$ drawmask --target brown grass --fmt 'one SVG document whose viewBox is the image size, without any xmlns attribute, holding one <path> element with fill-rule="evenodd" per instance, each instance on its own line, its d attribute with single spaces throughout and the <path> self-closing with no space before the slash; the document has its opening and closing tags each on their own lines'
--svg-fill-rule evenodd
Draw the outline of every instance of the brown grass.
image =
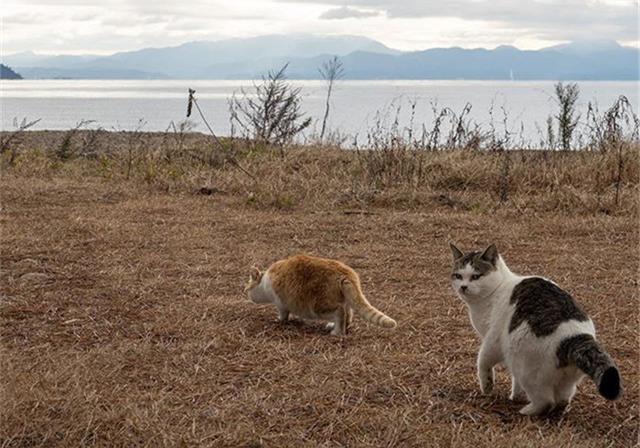
<svg viewBox="0 0 640 448">
<path fill-rule="evenodd" d="M 484 211 L 505 208 L 526 212 L 549 212 L 589 214 L 637 215 L 639 210 L 640 144 L 625 142 L 617 149 L 602 152 L 590 151 L 561 152 L 557 151 L 418 151 L 401 147 L 385 147 L 376 151 L 359 151 L 312 147 L 289 148 L 283 155 L 281 151 L 227 140 L 228 152 L 223 152 L 206 135 L 170 133 L 102 133 L 98 137 L 82 130 L 75 134 L 69 159 L 64 161 L 55 156 L 65 139 L 65 132 L 27 132 L 16 150 L 18 155 L 12 165 L 4 161 L 4 166 L 17 175 L 41 178 L 55 176 L 80 179 L 90 177 L 116 183 L 125 181 L 153 191 L 176 192 L 194 192 L 204 187 L 230 195 L 258 209 L 378 207 L 401 209 L 447 206 L 455 209 Z"/>
<path fill-rule="evenodd" d="M 352 181 L 330 174 L 359 169 L 351 154 L 329 151 L 326 160 L 302 149 L 289 155 L 278 174 L 263 162 L 274 154 L 259 151 L 243 156 L 242 163 L 258 175 L 255 183 L 232 167 L 204 169 L 170 180 L 148 182 L 136 164 L 135 176 L 126 183 L 119 159 L 111 159 L 111 177 L 100 170 L 101 159 L 59 163 L 39 152 L 22 152 L 14 167 L 5 167 L 2 177 L 0 311 L 2 348 L 0 426 L 0 446 L 401 446 L 511 447 L 526 446 L 632 446 L 639 437 L 638 231 L 633 178 L 625 190 L 625 206 L 606 213 L 588 209 L 548 207 L 544 197 L 528 206 L 526 194 L 498 208 L 494 192 L 482 192 L 485 184 L 465 188 L 380 186 L 373 199 L 340 199 L 340 189 Z M 474 371 L 477 342 L 465 311 L 448 286 L 450 239 L 467 248 L 496 242 L 515 271 L 550 276 L 571 291 L 594 318 L 602 341 L 619 365 L 627 388 L 620 402 L 608 403 L 585 381 L 567 413 L 539 419 L 522 418 L 508 399 L 508 377 L 500 369 L 494 397 L 480 397 Z M 318 323 L 277 324 L 275 310 L 250 304 L 240 293 L 250 265 L 263 265 L 297 251 L 338 258 L 357 268 L 370 301 L 399 322 L 397 331 L 384 331 L 356 319 L 354 331 L 345 339 L 329 337 Z M 557 160 L 557 172 L 584 188 L 573 187 L 577 195 L 593 199 L 594 176 L 584 179 L 568 165 Z M 269 202 L 277 194 L 292 194 L 290 206 Z M 205 182 L 221 191 L 209 195 L 193 194 Z M 441 154 L 439 161 L 465 160 L 466 154 Z M 471 173 L 460 167 L 461 183 Z"/>
</svg>

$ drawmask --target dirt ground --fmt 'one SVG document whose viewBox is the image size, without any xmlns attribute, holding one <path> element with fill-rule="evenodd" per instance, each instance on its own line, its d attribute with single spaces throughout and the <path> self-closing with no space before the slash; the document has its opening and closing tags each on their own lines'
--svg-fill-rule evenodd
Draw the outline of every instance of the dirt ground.
<svg viewBox="0 0 640 448">
<path fill-rule="evenodd" d="M 406 211 L 373 208 L 364 213 L 314 209 L 313 205 L 289 211 L 258 210 L 226 195 L 163 194 L 95 180 L 30 179 L 4 175 L 1 181 L 1 366 L 0 447 L 63 446 L 398 447 L 526 447 L 532 446 L 629 447 L 639 442 L 638 222 L 635 216 L 566 216 L 501 211 L 494 214 L 429 208 Z M 481 397 L 475 378 L 475 357 L 479 345 L 463 305 L 449 287 L 451 239 L 467 250 L 495 242 L 514 272 L 552 277 L 575 296 L 594 319 L 600 339 L 618 364 L 625 382 L 625 395 L 614 404 L 600 397 L 592 383 L 585 381 L 565 414 L 526 419 L 517 413 L 520 405 L 508 402 L 509 379 L 500 368 L 493 397 Z M 395 331 L 376 328 L 356 318 L 354 330 L 345 338 L 330 337 L 319 323 L 295 321 L 286 325 L 277 324 L 275 309 L 250 303 L 241 292 L 251 264 L 263 266 L 297 251 L 344 260 L 359 272 L 369 301 L 399 322 Z"/>
</svg>

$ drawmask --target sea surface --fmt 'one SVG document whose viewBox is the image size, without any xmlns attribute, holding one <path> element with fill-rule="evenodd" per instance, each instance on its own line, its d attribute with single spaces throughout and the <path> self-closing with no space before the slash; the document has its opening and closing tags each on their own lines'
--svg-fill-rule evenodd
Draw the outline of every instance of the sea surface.
<svg viewBox="0 0 640 448">
<path fill-rule="evenodd" d="M 364 141 L 374 128 L 390 129 L 396 124 L 403 133 L 412 128 L 414 136 L 418 136 L 424 127 L 430 129 L 439 110 L 449 108 L 444 125 L 452 125 L 454 116 L 459 116 L 469 103 L 471 107 L 465 117 L 469 126 L 480 125 L 484 130 L 493 127 L 498 134 L 508 133 L 512 141 L 518 140 L 535 144 L 541 140 L 548 116 L 557 113 L 553 82 L 541 81 L 339 81 L 332 92 L 329 128 L 346 139 Z M 235 93 L 240 94 L 242 89 L 251 96 L 255 81 L 197 80 L 94 80 L 31 80 L 9 81 L 1 81 L 1 130 L 13 130 L 17 121 L 42 119 L 33 129 L 67 130 L 83 120 L 93 120 L 89 127 L 101 127 L 108 130 L 129 130 L 164 131 L 173 123 L 186 120 L 188 89 L 193 88 L 202 110 L 215 132 L 221 135 L 229 135 L 231 131 L 228 100 Z M 637 113 L 639 101 L 638 82 L 579 82 L 580 94 L 578 109 L 581 114 L 581 125 L 585 126 L 589 101 L 597 105 L 601 112 L 608 107 L 621 95 L 627 96 Z M 301 91 L 303 112 L 313 119 L 313 124 L 305 133 L 304 139 L 318 133 L 325 106 L 326 86 L 323 81 L 290 81 Z M 189 119 L 195 131 L 205 131 L 205 127 L 197 112 Z"/>
</svg>

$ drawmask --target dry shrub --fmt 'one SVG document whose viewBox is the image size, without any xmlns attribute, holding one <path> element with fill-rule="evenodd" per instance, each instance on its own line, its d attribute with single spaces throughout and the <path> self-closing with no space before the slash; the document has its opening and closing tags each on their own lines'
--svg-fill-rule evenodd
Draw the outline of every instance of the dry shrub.
<svg viewBox="0 0 640 448">
<path fill-rule="evenodd" d="M 435 198 L 448 197 L 449 201 L 435 200 L 438 205 L 454 204 L 464 208 L 492 209 L 499 206 L 573 213 L 637 213 L 640 145 L 624 142 L 614 151 L 551 151 L 529 150 L 489 151 L 468 150 L 428 151 L 398 145 L 367 150 L 348 150 L 310 146 L 287 148 L 286 152 L 259 145 L 245 145 L 242 140 L 222 140 L 226 154 L 205 135 L 190 133 L 109 133 L 110 150 L 97 156 L 76 158 L 64 161 L 47 157 L 49 145 L 60 141 L 56 132 L 34 132 L 25 135 L 23 146 L 12 166 L 6 165 L 7 171 L 21 176 L 96 177 L 115 182 L 128 182 L 165 191 L 198 191 L 204 187 L 222 191 L 253 207 L 272 207 L 286 209 L 301 207 L 361 206 L 372 205 L 407 209 L 434 202 Z M 239 161 L 242 169 L 231 161 Z"/>
<path fill-rule="evenodd" d="M 286 64 L 279 70 L 269 72 L 267 76 L 253 86 L 253 92 L 249 93 L 242 89 L 229 100 L 229 109 L 232 127 L 232 135 L 239 134 L 260 144 L 264 144 L 281 146 L 289 143 L 302 131 L 311 125 L 311 117 L 305 118 L 301 108 L 301 89 L 293 87 L 287 80 L 285 74 L 288 64 Z"/>
</svg>

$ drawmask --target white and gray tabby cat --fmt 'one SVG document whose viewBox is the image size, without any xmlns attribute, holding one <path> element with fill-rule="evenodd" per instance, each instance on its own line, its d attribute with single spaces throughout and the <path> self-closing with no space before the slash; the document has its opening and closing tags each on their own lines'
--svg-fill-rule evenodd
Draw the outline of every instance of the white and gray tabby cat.
<svg viewBox="0 0 640 448">
<path fill-rule="evenodd" d="M 453 258 L 452 287 L 467 305 L 472 325 L 482 339 L 477 365 L 480 387 L 483 394 L 491 393 L 493 386 L 493 366 L 504 362 L 512 377 L 511 400 L 528 399 L 529 403 L 519 411 L 526 415 L 537 415 L 568 404 L 575 393 L 577 384 L 587 375 L 594 381 L 601 395 L 610 400 L 616 400 L 622 393 L 620 374 L 613 360 L 596 341 L 593 322 L 568 293 L 549 280 L 539 277 L 522 277 L 510 271 L 493 244 L 484 251 L 476 251 L 465 254 L 451 243 Z"/>
</svg>

